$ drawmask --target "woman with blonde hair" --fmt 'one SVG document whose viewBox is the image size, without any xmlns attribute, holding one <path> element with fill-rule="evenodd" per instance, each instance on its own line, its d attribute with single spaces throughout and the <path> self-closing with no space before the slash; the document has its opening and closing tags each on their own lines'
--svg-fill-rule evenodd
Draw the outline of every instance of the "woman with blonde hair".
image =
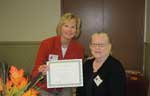
<svg viewBox="0 0 150 96">
<path fill-rule="evenodd" d="M 47 61 L 55 60 L 72 59 L 82 59 L 84 54 L 83 47 L 77 40 L 78 36 L 79 38 L 80 30 L 80 18 L 77 16 L 71 13 L 65 13 L 61 18 L 58 24 L 56 29 L 57 33 L 57 36 L 51 37 L 42 41 L 40 45 L 40 46 L 35 63 L 32 73 L 32 75 L 33 77 L 40 72 L 44 73 L 45 75 L 48 69 L 47 65 L 45 65 Z M 68 95 L 64 95 L 64 89 L 62 88 L 47 88 L 46 80 L 45 80 L 38 84 L 38 85 L 41 89 L 45 91 L 45 95 L 44 93 L 42 93 L 43 95 L 41 96 L 55 96 L 55 93 L 58 93 L 57 96 L 69 96 L 72 94 Z"/>
</svg>

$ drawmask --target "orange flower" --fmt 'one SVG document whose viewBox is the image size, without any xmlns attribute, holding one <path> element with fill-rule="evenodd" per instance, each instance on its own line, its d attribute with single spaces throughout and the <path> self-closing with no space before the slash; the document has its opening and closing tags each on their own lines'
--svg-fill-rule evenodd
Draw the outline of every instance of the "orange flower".
<svg viewBox="0 0 150 96">
<path fill-rule="evenodd" d="M 20 89 L 26 86 L 28 82 L 28 79 L 23 77 L 20 83 L 17 84 L 19 85 L 16 85 L 18 89 Z"/>
<path fill-rule="evenodd" d="M 32 88 L 33 89 L 28 90 L 27 92 L 22 95 L 23 96 L 38 96 L 38 91 L 36 91 L 36 90 Z"/>
<path fill-rule="evenodd" d="M 6 84 L 6 88 L 9 89 L 11 88 L 13 84 L 12 81 L 8 80 Z"/>
<path fill-rule="evenodd" d="M 0 91 L 2 91 L 3 90 L 2 79 L 0 77 Z"/>
<path fill-rule="evenodd" d="M 18 70 L 16 67 L 12 66 L 11 67 L 9 73 L 10 71 L 10 78 L 12 82 L 16 85 L 18 85 L 21 81 L 22 83 L 22 81 L 24 74 L 24 70 L 22 69 Z"/>
<path fill-rule="evenodd" d="M 3 96 L 15 96 L 13 95 L 18 96 L 38 96 L 38 91 L 35 90 L 33 85 L 36 83 L 31 80 L 30 83 L 28 78 L 24 76 L 24 70 L 22 69 L 18 69 L 14 66 L 11 66 L 9 72 L 9 78 L 8 76 L 6 84 L 3 84 L 2 79 L 1 77 L 0 80 L 0 92 L 2 92 Z M 37 80 L 35 78 L 36 82 L 37 82 L 42 79 L 40 75 L 39 79 L 38 77 Z M 4 91 L 6 92 L 3 92 Z"/>
</svg>

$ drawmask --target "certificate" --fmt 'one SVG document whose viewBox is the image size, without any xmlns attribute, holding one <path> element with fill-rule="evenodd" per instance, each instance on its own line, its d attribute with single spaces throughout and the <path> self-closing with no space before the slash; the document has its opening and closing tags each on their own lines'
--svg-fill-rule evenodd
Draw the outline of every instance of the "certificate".
<svg viewBox="0 0 150 96">
<path fill-rule="evenodd" d="M 47 63 L 49 71 L 48 69 L 47 74 L 47 87 L 50 88 L 55 88 L 70 87 L 74 87 L 83 86 L 83 76 L 82 63 L 82 59 L 71 59 L 67 60 L 63 60 L 49 61 Z"/>
</svg>

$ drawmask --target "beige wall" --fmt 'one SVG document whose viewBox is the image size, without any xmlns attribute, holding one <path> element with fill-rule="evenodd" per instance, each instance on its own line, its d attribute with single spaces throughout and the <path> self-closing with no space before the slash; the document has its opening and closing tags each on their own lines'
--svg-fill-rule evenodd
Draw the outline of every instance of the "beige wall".
<svg viewBox="0 0 150 96">
<path fill-rule="evenodd" d="M 146 78 L 150 80 L 150 70 L 149 72 L 150 68 L 150 0 L 146 0 L 146 14 L 145 18 L 146 16 L 145 23 L 145 39 L 144 48 L 145 46 L 144 51 L 145 51 L 144 55 L 145 53 L 144 57 L 144 61 L 145 67 L 144 65 L 145 73 Z"/>
<path fill-rule="evenodd" d="M 39 43 L 37 42 L 0 42 L 0 61 L 6 62 L 9 66 L 13 65 L 18 67 L 16 68 L 22 68 L 24 69 L 26 73 L 30 73 L 32 70 L 35 60 L 37 52 L 39 47 Z"/>
<path fill-rule="evenodd" d="M 146 0 L 146 7 L 145 10 L 146 8 L 145 14 L 146 12 L 145 18 L 146 16 L 145 23 L 145 42 L 149 42 L 150 44 L 150 0 Z"/>
<path fill-rule="evenodd" d="M 24 69 L 27 73 L 31 73 L 34 64 L 37 52 L 39 45 L 39 41 L 51 36 L 56 35 L 56 33 L 55 29 L 57 24 L 60 17 L 60 0 L 0 0 L 0 61 L 5 61 L 10 65 L 14 65 L 20 68 L 24 68 Z"/>
<path fill-rule="evenodd" d="M 57 23 L 60 16 L 60 0 L 0 0 L 0 41 L 40 41 L 43 39 L 56 34 L 55 28 Z"/>
<path fill-rule="evenodd" d="M 146 78 L 150 80 L 150 43 L 145 43 L 145 58 L 144 59 L 145 63 L 144 61 L 145 67 L 145 74 Z"/>
</svg>

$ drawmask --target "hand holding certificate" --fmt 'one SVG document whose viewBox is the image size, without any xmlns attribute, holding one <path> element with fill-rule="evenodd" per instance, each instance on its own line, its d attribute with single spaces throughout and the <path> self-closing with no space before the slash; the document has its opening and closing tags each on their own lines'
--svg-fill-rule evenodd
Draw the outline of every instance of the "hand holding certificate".
<svg viewBox="0 0 150 96">
<path fill-rule="evenodd" d="M 49 69 L 47 73 L 47 87 L 50 88 L 68 87 L 72 87 L 83 86 L 83 78 L 82 63 L 82 59 L 70 59 L 68 60 L 63 60 L 51 61 L 47 62 L 48 68 L 49 66 L 48 70 Z"/>
</svg>

